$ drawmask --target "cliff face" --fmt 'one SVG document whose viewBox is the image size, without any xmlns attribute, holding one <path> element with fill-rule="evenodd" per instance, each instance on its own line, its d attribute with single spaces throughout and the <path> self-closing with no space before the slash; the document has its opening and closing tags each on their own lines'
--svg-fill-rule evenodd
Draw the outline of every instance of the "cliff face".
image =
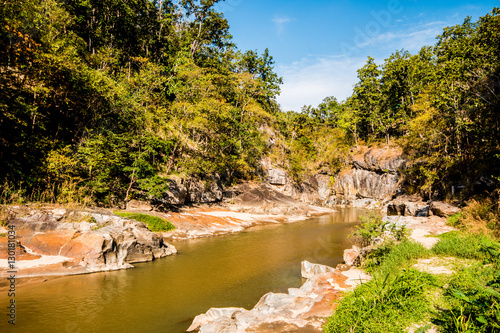
<svg viewBox="0 0 500 333">
<path fill-rule="evenodd" d="M 400 149 L 388 148 L 377 149 L 373 148 L 358 153 L 353 158 L 351 169 L 343 172 L 336 176 L 332 189 L 332 196 L 334 196 L 337 202 L 344 203 L 351 203 L 357 199 L 369 198 L 379 201 L 389 201 L 399 190 L 398 182 L 400 177 L 399 170 L 405 167 L 406 162 Z"/>
<path fill-rule="evenodd" d="M 393 148 L 369 148 L 363 147 L 353 156 L 350 168 L 336 175 L 330 175 L 326 172 L 312 176 L 304 177 L 299 184 L 293 182 L 283 169 L 269 167 L 265 168 L 267 182 L 277 190 L 298 200 L 313 204 L 329 206 L 337 204 L 352 204 L 359 199 L 363 199 L 382 202 L 389 200 L 400 191 L 398 182 L 400 178 L 399 171 L 405 167 L 406 161 L 402 156 L 402 150 Z"/>
</svg>

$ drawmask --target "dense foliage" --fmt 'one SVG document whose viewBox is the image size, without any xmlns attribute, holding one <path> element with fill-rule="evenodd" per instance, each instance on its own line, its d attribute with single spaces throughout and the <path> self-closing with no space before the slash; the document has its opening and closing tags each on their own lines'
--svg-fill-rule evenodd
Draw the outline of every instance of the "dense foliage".
<svg viewBox="0 0 500 333">
<path fill-rule="evenodd" d="M 404 50 L 395 52 L 380 66 L 371 57 L 358 72 L 359 79 L 350 98 L 343 102 L 329 96 L 318 107 L 306 106 L 299 112 L 281 112 L 276 101 L 282 80 L 273 70 L 273 60 L 267 49 L 261 56 L 254 51 L 241 52 L 232 42 L 228 22 L 214 7 L 219 0 L 111 0 L 30 0 L 22 1 L 6 0 L 0 10 L 0 202 L 24 199 L 65 202 L 76 201 L 112 205 L 135 196 L 161 198 L 168 188 L 165 179 L 173 175 L 205 179 L 216 173 L 227 185 L 241 179 L 254 179 L 260 177 L 260 162 L 264 156 L 288 170 L 297 182 L 305 174 L 321 171 L 333 175 L 348 164 L 351 145 L 383 142 L 403 146 L 412 160 L 406 176 L 406 191 L 428 197 L 449 195 L 453 184 L 465 196 L 478 191 L 497 187 L 500 176 L 500 94 L 500 12 L 497 8 L 474 23 L 468 18 L 462 24 L 445 29 L 434 47 L 424 47 L 415 56 Z"/>
<path fill-rule="evenodd" d="M 442 197 L 450 194 L 452 185 L 464 190 L 464 195 L 496 187 L 500 178 L 500 9 L 494 8 L 492 12 L 482 17 L 475 24 L 468 18 L 461 25 L 445 28 L 434 47 L 423 47 L 418 54 L 413 55 L 404 50 L 395 52 L 381 65 L 377 65 L 370 56 L 365 66 L 358 70 L 359 81 L 354 88 L 353 95 L 344 102 L 338 103 L 331 96 L 316 108 L 309 107 L 304 109 L 315 122 L 342 130 L 346 144 L 368 143 L 380 140 L 401 145 L 412 159 L 412 164 L 408 172 L 407 192 L 418 192 L 428 198 L 438 195 Z"/>
<path fill-rule="evenodd" d="M 389 238 L 379 245 L 370 244 L 367 256 L 362 262 L 362 267 L 372 274 L 373 279 L 359 286 L 351 292 L 346 293 L 338 303 L 336 309 L 324 328 L 324 332 L 397 332 L 412 331 L 421 333 L 430 331 L 447 332 L 500 332 L 500 243 L 489 233 L 481 233 L 465 229 L 440 235 L 437 244 L 430 250 L 417 243 L 404 238 L 400 241 Z M 379 230 L 387 224 L 372 217 L 370 223 L 364 223 L 364 227 L 379 225 Z M 467 210 L 474 209 L 475 203 L 469 203 Z M 474 223 L 483 223 L 480 219 Z"/>
<path fill-rule="evenodd" d="M 275 100 L 281 80 L 273 71 L 273 60 L 267 50 L 260 56 L 255 51 L 241 52 L 232 44 L 227 21 L 213 7 L 219 0 L 183 1 L 143 0 L 66 0 L 19 1 L 7 0 L 0 9 L 0 179 L 2 198 L 28 197 L 34 200 L 88 201 L 112 204 L 138 193 L 145 193 L 149 196 L 161 196 L 166 189 L 164 178 L 173 173 L 201 177 L 217 172 L 226 180 L 252 177 L 257 167 L 257 162 L 266 151 L 266 133 L 261 128 L 273 122 L 278 108 Z"/>
</svg>

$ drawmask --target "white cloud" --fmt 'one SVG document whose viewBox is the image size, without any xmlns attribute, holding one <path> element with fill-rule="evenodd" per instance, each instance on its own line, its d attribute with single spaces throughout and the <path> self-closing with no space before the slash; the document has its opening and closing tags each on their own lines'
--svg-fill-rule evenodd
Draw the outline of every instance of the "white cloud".
<svg viewBox="0 0 500 333">
<path fill-rule="evenodd" d="M 282 87 L 282 92 L 277 101 L 281 104 L 282 110 L 287 111 L 291 110 L 300 111 L 301 107 L 305 105 L 310 105 L 317 106 L 326 96 L 334 96 L 339 100 L 344 100 L 352 94 L 353 84 L 357 81 L 356 70 L 363 66 L 366 60 L 359 58 L 344 59 L 344 57 L 325 57 L 313 59 L 303 59 L 288 66 L 279 66 L 277 69 L 278 74 L 283 76 L 284 83 Z"/>
<path fill-rule="evenodd" d="M 365 42 L 356 46 L 362 48 L 373 46 L 382 45 L 386 48 L 391 48 L 395 50 L 403 48 L 412 52 L 417 52 L 422 46 L 435 44 L 435 39 L 437 35 L 441 34 L 444 27 L 448 25 L 445 21 L 436 21 L 434 22 L 430 22 L 420 25 L 418 30 L 401 31 L 381 33 L 370 38 L 365 38 Z"/>
<path fill-rule="evenodd" d="M 303 105 L 317 106 L 326 96 L 334 96 L 340 101 L 350 96 L 354 85 L 357 81 L 357 70 L 365 65 L 368 55 L 373 56 L 378 64 L 382 64 L 385 58 L 397 50 L 406 49 L 415 55 L 424 45 L 434 45 L 436 36 L 442 33 L 442 28 L 448 25 L 445 21 L 437 21 L 420 24 L 418 29 L 411 29 L 381 33 L 366 39 L 364 43 L 355 46 L 351 42 L 353 53 L 348 55 L 344 54 L 316 57 L 311 56 L 288 65 L 279 65 L 276 69 L 278 74 L 283 77 L 284 83 L 281 88 L 282 92 L 278 99 L 284 111 L 292 110 L 299 111 Z"/>
<path fill-rule="evenodd" d="M 277 30 L 278 35 L 282 35 L 280 34 L 284 31 L 285 25 L 285 24 L 291 21 L 291 19 L 287 17 L 283 17 L 275 16 L 272 21 L 275 25 Z"/>
</svg>

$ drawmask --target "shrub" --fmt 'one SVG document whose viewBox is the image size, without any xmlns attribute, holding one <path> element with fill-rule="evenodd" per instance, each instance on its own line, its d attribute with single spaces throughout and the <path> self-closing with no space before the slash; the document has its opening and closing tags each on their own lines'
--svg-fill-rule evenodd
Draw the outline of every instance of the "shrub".
<svg viewBox="0 0 500 333">
<path fill-rule="evenodd" d="M 359 246 L 364 247 L 369 245 L 373 243 L 375 239 L 380 238 L 384 233 L 387 228 L 389 222 L 385 222 L 379 217 L 372 215 L 367 217 L 361 216 L 362 222 L 361 226 L 356 226 L 357 230 L 352 234 L 348 237 L 355 237 L 355 241 Z"/>
<path fill-rule="evenodd" d="M 463 208 L 462 212 L 452 215 L 447 220 L 448 224 L 472 234 L 476 234 L 493 235 L 500 238 L 500 212 L 493 202 L 489 199 L 477 200 L 473 199 L 468 201 L 466 207 Z"/>
<path fill-rule="evenodd" d="M 115 211 L 114 214 L 141 222 L 145 223 L 150 230 L 154 232 L 170 231 L 175 229 L 174 225 L 168 221 L 164 219 L 159 217 L 146 214 L 136 213 L 123 212 Z"/>
</svg>

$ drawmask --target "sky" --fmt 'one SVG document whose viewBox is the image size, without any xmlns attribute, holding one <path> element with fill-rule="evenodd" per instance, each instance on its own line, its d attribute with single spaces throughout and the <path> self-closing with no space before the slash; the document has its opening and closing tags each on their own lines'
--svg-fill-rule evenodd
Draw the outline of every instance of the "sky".
<svg viewBox="0 0 500 333">
<path fill-rule="evenodd" d="M 292 0 L 227 0 L 217 5 L 217 9 L 223 12 L 229 23 L 233 40 L 241 51 L 255 50 L 262 54 L 267 47 L 275 62 L 274 69 L 284 80 L 278 101 L 284 111 L 292 110 L 300 111 L 302 106 L 307 105 L 317 106 L 326 96 L 334 96 L 340 101 L 344 100 L 352 94 L 353 87 L 357 81 L 357 70 L 365 64 L 368 56 L 373 57 L 379 65 L 393 53 L 404 48 L 414 55 L 422 46 L 435 44 L 437 35 L 441 34 L 444 27 L 463 23 L 464 19 L 470 15 L 473 21 L 488 13 L 495 7 L 500 7 L 500 0 L 483 1 L 457 0 L 386 0 L 382 1 Z"/>
</svg>

